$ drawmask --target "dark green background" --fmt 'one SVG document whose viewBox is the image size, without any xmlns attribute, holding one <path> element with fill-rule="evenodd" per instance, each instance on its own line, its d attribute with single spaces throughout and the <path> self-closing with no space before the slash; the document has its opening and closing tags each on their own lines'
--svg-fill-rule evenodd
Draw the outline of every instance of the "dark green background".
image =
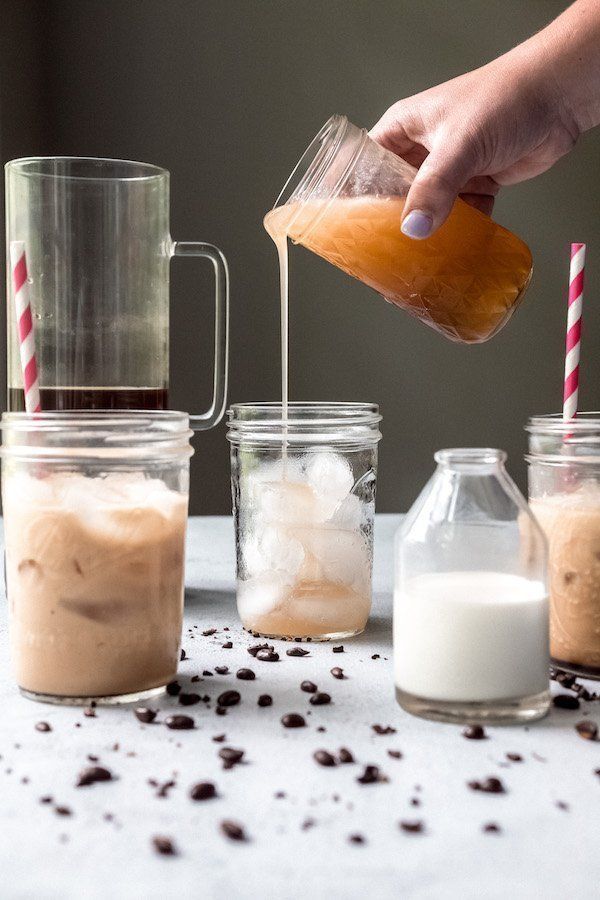
<svg viewBox="0 0 600 900">
<path fill-rule="evenodd" d="M 279 393 L 277 270 L 274 251 L 261 222 L 305 144 L 332 112 L 344 112 L 354 123 L 370 127 L 391 102 L 479 65 L 533 33 L 568 5 L 554 0 L 293 0 L 41 0 L 3 0 L 0 34 L 0 153 L 3 160 L 30 154 L 102 155 L 138 159 L 163 165 L 172 172 L 172 232 L 175 239 L 213 241 L 227 253 L 232 279 L 231 401 L 275 399 Z M 493 445 L 508 449 L 510 470 L 524 486 L 524 423 L 530 414 L 560 409 L 569 241 L 588 241 L 581 408 L 599 408 L 600 317 L 596 295 L 600 284 L 600 243 L 598 230 L 600 139 L 599 131 L 583 138 L 573 154 L 535 181 L 505 190 L 496 206 L 496 217 L 530 243 L 535 261 L 534 279 L 525 302 L 506 330 L 486 346 L 457 347 L 379 299 L 371 291 L 300 248 L 291 254 L 291 398 L 379 401 L 384 417 L 380 463 L 379 510 L 406 510 L 432 470 L 432 451 L 445 445 Z M 172 405 L 194 411 L 208 404 L 212 348 L 211 273 L 201 262 L 173 264 L 172 309 Z M 228 449 L 223 426 L 194 440 L 192 512 L 225 513 L 230 509 Z"/>
</svg>

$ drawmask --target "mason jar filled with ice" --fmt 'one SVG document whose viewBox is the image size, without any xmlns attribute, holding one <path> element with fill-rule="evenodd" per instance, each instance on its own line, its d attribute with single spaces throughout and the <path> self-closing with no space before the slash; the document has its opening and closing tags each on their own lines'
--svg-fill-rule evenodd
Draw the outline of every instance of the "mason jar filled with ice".
<svg viewBox="0 0 600 900">
<path fill-rule="evenodd" d="M 380 415 L 376 405 L 357 403 L 290 403 L 285 417 L 280 403 L 236 404 L 229 410 L 228 437 L 231 444 L 232 489 L 237 561 L 237 604 L 243 626 L 255 635 L 296 640 L 328 640 L 345 638 L 363 632 L 370 612 L 374 514 Z"/>
<path fill-rule="evenodd" d="M 445 721 L 506 723 L 531 720 L 543 716 L 549 708 L 549 648 L 546 567 L 547 557 L 545 539 L 526 502 L 505 469 L 505 452 L 486 448 L 461 448 L 438 451 L 435 456 L 438 468 L 411 509 L 397 535 L 395 553 L 394 634 L 394 662 L 397 699 L 403 708 L 414 714 Z"/>
</svg>

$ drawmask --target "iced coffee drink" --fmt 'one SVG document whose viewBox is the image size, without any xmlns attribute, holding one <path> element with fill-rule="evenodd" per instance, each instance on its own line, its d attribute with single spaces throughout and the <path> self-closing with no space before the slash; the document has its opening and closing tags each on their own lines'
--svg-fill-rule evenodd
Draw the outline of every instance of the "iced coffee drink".
<svg viewBox="0 0 600 900">
<path fill-rule="evenodd" d="M 531 508 L 546 534 L 549 544 L 549 574 L 551 615 L 550 622 L 551 656 L 557 665 L 600 678 L 600 487 L 594 480 L 580 485 L 576 490 L 548 495 L 531 500 Z"/>
<path fill-rule="evenodd" d="M 10 615 L 11 652 L 17 683 L 24 692 L 42 699 L 139 697 L 165 686 L 176 674 L 181 634 L 183 602 L 184 548 L 188 495 L 169 488 L 162 479 L 134 471 L 112 473 L 90 478 L 78 472 L 52 471 L 40 464 L 37 472 L 5 471 L 3 479 L 7 586 Z"/>
</svg>

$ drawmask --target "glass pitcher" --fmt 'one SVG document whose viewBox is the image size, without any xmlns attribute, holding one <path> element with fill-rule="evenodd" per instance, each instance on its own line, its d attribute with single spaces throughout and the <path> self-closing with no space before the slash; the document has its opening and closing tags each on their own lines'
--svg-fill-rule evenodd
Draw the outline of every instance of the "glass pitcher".
<svg viewBox="0 0 600 900">
<path fill-rule="evenodd" d="M 519 238 L 458 198 L 447 221 L 432 237 L 417 242 L 401 233 L 400 226 L 404 201 L 417 169 L 370 139 L 366 131 L 351 124 L 344 116 L 335 115 L 326 123 L 309 146 L 289 178 L 272 211 L 265 217 L 265 227 L 273 239 L 286 235 L 374 289 L 390 301 L 454 341 L 466 343 L 485 342 L 506 324 L 525 292 L 532 274 L 532 259 L 529 249 Z"/>
<path fill-rule="evenodd" d="M 226 401 L 228 322 L 228 270 L 224 255 L 214 245 L 198 242 L 173 242 L 169 228 L 169 172 L 153 165 L 123 160 L 60 157 L 18 159 L 6 164 L 7 290 L 7 358 L 8 410 L 24 410 L 24 374 L 15 303 L 21 286 L 14 270 L 25 265 L 27 278 L 24 284 L 31 311 L 41 410 L 160 409 L 168 407 L 169 371 L 169 268 L 173 256 L 205 257 L 212 262 L 215 273 L 215 344 L 213 401 L 207 413 L 190 417 L 195 430 L 209 429 L 221 419 Z"/>
</svg>

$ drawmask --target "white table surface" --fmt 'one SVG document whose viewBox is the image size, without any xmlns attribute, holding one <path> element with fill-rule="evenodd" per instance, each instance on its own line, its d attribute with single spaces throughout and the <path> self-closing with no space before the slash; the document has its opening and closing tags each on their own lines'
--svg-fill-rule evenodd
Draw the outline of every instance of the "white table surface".
<svg viewBox="0 0 600 900">
<path fill-rule="evenodd" d="M 233 529 L 228 518 L 195 518 L 189 528 L 184 646 L 190 659 L 180 665 L 181 682 L 218 664 L 254 669 L 255 682 L 237 681 L 233 675 L 208 677 L 191 688 L 214 697 L 227 688 L 239 689 L 243 701 L 222 718 L 202 704 L 183 710 L 171 697 L 157 705 L 195 716 L 196 730 L 173 732 L 161 725 L 141 726 L 129 708 L 98 709 L 97 718 L 85 718 L 81 709 L 44 706 L 21 698 L 12 682 L 8 660 L 5 602 L 0 627 L 0 898 L 265 898 L 479 898 L 597 898 L 600 891 L 600 776 L 600 743 L 581 740 L 572 728 L 588 707 L 592 719 L 600 721 L 600 704 L 584 704 L 579 713 L 554 710 L 546 720 L 530 727 L 491 728 L 488 741 L 466 741 L 458 727 L 422 721 L 402 712 L 393 697 L 391 630 L 391 539 L 400 517 L 377 517 L 374 610 L 366 634 L 344 643 L 345 653 L 333 654 L 331 644 L 310 645 L 310 657 L 289 659 L 284 652 L 291 644 L 280 643 L 281 662 L 267 663 L 253 659 L 245 649 L 256 641 L 242 630 L 235 615 Z M 92 753 L 117 776 L 116 780 L 78 789 L 73 784 Z M 224 732 L 228 745 L 245 749 L 247 764 L 223 772 L 212 736 Z M 316 748 L 334 749 L 350 747 L 358 763 L 323 769 L 311 757 Z M 505 795 L 477 794 L 466 788 L 467 780 L 499 775 L 508 789 Z M 298 684 L 308 678 L 333 695 L 331 706 L 310 707 Z M 187 789 L 198 780 L 214 780 L 220 797 L 206 802 L 191 802 Z M 235 844 L 221 835 L 218 823 L 227 817 L 242 822 L 251 840 Z M 379 764 L 390 782 L 363 786 L 355 781 L 365 763 Z M 178 857 L 160 857 L 151 848 L 151 837 L 171 835 L 180 851 Z M 307 714 L 307 729 L 283 729 L 279 717 L 291 711 Z M 425 834 L 403 834 L 397 822 L 418 817 L 426 824 Z M 177 781 L 167 798 L 157 798 L 147 779 L 168 780 Z M 71 817 L 61 817 L 38 799 L 46 794 L 72 809 Z M 377 736 L 370 727 L 375 723 L 396 727 L 396 735 Z M 491 820 L 501 824 L 502 834 L 483 834 L 480 826 Z M 273 707 L 257 708 L 259 693 L 273 694 Z M 348 679 L 335 680 L 328 671 L 335 665 L 343 666 Z M 355 831 L 365 835 L 365 845 L 349 844 L 348 836 Z M 524 762 L 506 764 L 505 752 L 520 752 Z M 42 719 L 54 730 L 42 734 L 33 727 Z M 388 747 L 402 750 L 401 761 L 387 756 Z M 213 637 L 200 634 L 211 626 L 219 630 Z M 303 831 L 305 819 L 314 819 L 314 826 Z M 234 649 L 221 649 L 229 637 Z M 409 805 L 418 795 L 421 807 Z M 192 641 L 187 628 L 196 625 Z"/>
</svg>

